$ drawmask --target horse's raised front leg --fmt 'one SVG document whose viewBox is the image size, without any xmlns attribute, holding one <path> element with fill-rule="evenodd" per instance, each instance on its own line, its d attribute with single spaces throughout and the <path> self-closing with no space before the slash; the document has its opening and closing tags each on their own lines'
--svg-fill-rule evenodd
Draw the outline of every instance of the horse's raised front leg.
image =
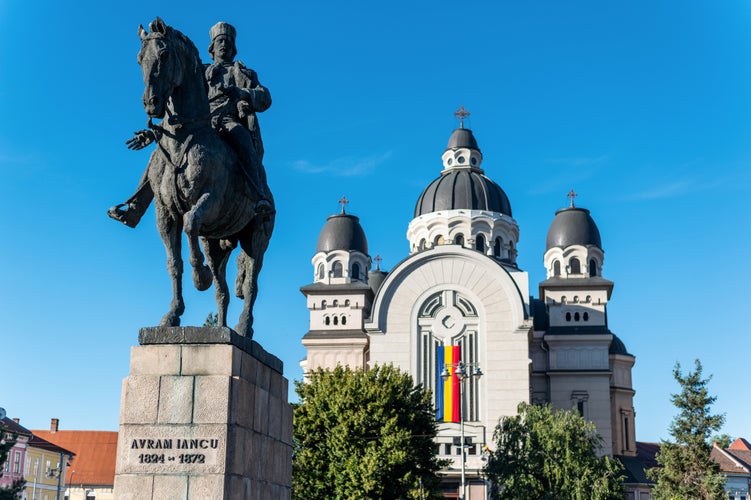
<svg viewBox="0 0 751 500">
<path fill-rule="evenodd" d="M 180 317 L 183 313 L 185 308 L 182 293 L 182 283 L 183 263 L 181 255 L 181 226 L 178 221 L 171 217 L 164 209 L 157 205 L 157 226 L 165 247 L 167 259 L 167 266 L 168 272 L 172 281 L 172 298 L 169 311 L 165 314 L 160 323 L 160 326 L 180 326 Z"/>
<path fill-rule="evenodd" d="M 214 278 L 215 296 L 218 310 L 217 317 L 218 326 L 227 326 L 226 319 L 226 315 L 230 299 L 229 290 L 226 279 L 226 267 L 232 250 L 232 246 L 223 246 L 219 240 L 203 238 L 202 236 L 201 240 L 205 252 L 207 261 Z"/>
<path fill-rule="evenodd" d="M 192 276 L 195 287 L 201 291 L 207 290 L 211 286 L 212 280 L 212 273 L 210 269 L 204 262 L 204 257 L 199 244 L 199 238 L 203 214 L 210 199 L 210 194 L 204 193 L 199 199 L 193 208 L 183 216 L 183 222 L 184 230 L 187 236 L 190 256 L 190 261 L 192 268 Z"/>
</svg>

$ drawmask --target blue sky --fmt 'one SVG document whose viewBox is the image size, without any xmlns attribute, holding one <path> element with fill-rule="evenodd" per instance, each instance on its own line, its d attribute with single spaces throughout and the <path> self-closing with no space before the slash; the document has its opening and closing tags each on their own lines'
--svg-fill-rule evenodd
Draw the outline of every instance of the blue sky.
<svg viewBox="0 0 751 500">
<path fill-rule="evenodd" d="M 751 346 L 746 300 L 750 273 L 748 264 L 751 140 L 751 5 L 748 1 L 520 2 L 262 2 L 223 3 L 181 1 L 49 2 L 6 0 L 0 4 L 0 46 L 4 47 L 0 80 L 0 284 L 1 406 L 29 428 L 47 428 L 53 416 L 67 429 L 117 429 L 121 386 L 140 327 L 156 324 L 167 309 L 170 285 L 152 208 L 135 231 L 107 219 L 106 209 L 131 195 L 151 151 L 129 152 L 123 142 L 145 124 L 136 28 L 159 16 L 192 38 L 207 62 L 208 27 L 222 19 L 238 28 L 238 58 L 256 70 L 273 97 L 273 106 L 260 116 L 266 151 L 265 164 L 280 213 L 261 277 L 261 291 L 256 307 L 256 340 L 283 360 L 288 379 L 299 379 L 308 314 L 299 287 L 312 282 L 311 260 L 319 230 L 344 194 L 351 200 L 347 210 L 361 217 L 372 255 L 381 255 L 387 271 L 408 254 L 406 230 L 420 191 L 441 172 L 440 156 L 457 122 L 452 113 L 462 104 L 473 113 L 467 122 L 480 143 L 486 173 L 507 192 L 521 231 L 518 264 L 529 273 L 532 291 L 544 277 L 543 256 L 547 228 L 572 187 L 578 192 L 577 205 L 590 209 L 600 229 L 605 253 L 604 276 L 616 283 L 609 309 L 609 325 L 636 357 L 634 377 L 638 440 L 666 439 L 674 411 L 669 395 L 678 390 L 671 373 L 676 361 L 689 370 L 700 357 L 717 400 L 715 410 L 727 413 L 726 433 L 751 438 L 746 362 Z M 182 324 L 200 324 L 215 307 L 212 292 L 197 292 L 186 283 L 187 308 Z M 234 301 L 229 314 L 233 325 L 240 309 Z"/>
</svg>

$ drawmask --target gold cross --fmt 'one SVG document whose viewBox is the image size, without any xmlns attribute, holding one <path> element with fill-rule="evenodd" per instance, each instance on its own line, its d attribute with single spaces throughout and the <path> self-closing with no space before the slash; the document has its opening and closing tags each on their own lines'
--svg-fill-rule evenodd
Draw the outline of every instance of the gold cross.
<svg viewBox="0 0 751 500">
<path fill-rule="evenodd" d="M 464 128 L 464 120 L 471 115 L 471 113 L 465 109 L 463 105 L 462 104 L 458 110 L 454 112 L 454 116 L 458 118 L 460 121 L 460 128 Z"/>
<path fill-rule="evenodd" d="M 349 203 L 349 201 L 344 195 L 338 202 L 341 206 L 341 214 L 345 214 L 345 205 Z"/>
<path fill-rule="evenodd" d="M 569 193 L 567 195 L 570 199 L 570 208 L 574 208 L 575 207 L 574 202 L 574 198 L 578 196 L 572 188 Z"/>
</svg>

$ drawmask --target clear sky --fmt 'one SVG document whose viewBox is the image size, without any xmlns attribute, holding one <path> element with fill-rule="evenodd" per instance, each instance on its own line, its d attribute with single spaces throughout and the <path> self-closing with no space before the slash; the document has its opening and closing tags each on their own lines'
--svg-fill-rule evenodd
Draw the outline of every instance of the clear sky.
<svg viewBox="0 0 751 500">
<path fill-rule="evenodd" d="M 634 380 L 638 440 L 665 439 L 675 410 L 669 398 L 678 388 L 671 374 L 676 361 L 689 370 L 700 357 L 729 435 L 751 437 L 747 359 L 751 348 L 748 311 L 751 175 L 751 4 L 747 1 L 550 1 L 212 2 L 137 0 L 124 2 L 4 0 L 0 5 L 0 46 L 3 50 L 0 78 L 0 370 L 0 405 L 30 429 L 48 428 L 50 417 L 61 418 L 61 428 L 117 430 L 122 379 L 128 375 L 130 346 L 136 345 L 139 327 L 156 325 L 168 306 L 170 287 L 163 247 L 155 228 L 153 207 L 135 231 L 107 218 L 105 211 L 132 194 L 153 146 L 137 153 L 125 149 L 125 139 L 145 125 L 137 27 L 159 16 L 194 40 L 206 62 L 209 26 L 222 19 L 237 26 L 238 58 L 256 70 L 273 97 L 273 106 L 260 116 L 266 150 L 265 163 L 278 208 L 276 227 L 261 277 L 255 340 L 283 360 L 287 378 L 300 380 L 301 338 L 308 328 L 308 313 L 300 287 L 313 281 L 312 259 L 319 230 L 344 194 L 351 200 L 347 210 L 361 217 L 372 256 L 381 255 L 387 271 L 409 253 L 405 233 L 419 194 L 441 171 L 440 157 L 457 122 L 452 113 L 462 104 L 472 113 L 466 125 L 473 130 L 483 152 L 485 173 L 505 189 L 521 230 L 518 265 L 529 272 L 532 292 L 544 277 L 545 235 L 556 210 L 567 205 L 566 192 L 578 191 L 577 205 L 590 209 L 600 229 L 605 255 L 603 275 L 616 283 L 609 307 L 609 325 L 636 357 Z M 215 307 L 212 292 L 196 292 L 187 281 L 185 325 L 200 325 Z M 233 326 L 240 308 L 235 300 L 229 314 Z"/>
</svg>

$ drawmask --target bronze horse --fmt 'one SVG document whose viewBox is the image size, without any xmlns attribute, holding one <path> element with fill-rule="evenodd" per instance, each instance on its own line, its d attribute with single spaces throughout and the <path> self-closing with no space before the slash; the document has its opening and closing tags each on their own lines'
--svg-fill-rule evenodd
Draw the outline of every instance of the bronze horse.
<svg viewBox="0 0 751 500">
<path fill-rule="evenodd" d="M 184 35 L 158 18 L 149 24 L 150 34 L 139 25 L 139 34 L 142 44 L 138 57 L 145 84 L 143 102 L 157 145 L 149 160 L 148 178 L 154 192 L 158 230 L 163 240 L 167 255 L 167 266 L 172 282 L 172 298 L 169 310 L 160 321 L 162 326 L 178 326 L 185 308 L 182 293 L 183 264 L 181 254 L 182 230 L 187 236 L 194 285 L 200 290 L 207 290 L 213 282 L 218 310 L 218 324 L 225 327 L 229 296 L 226 275 L 226 266 L 232 250 L 239 244 L 242 250 L 237 260 L 238 274 L 235 293 L 245 301 L 236 330 L 241 335 L 252 337 L 253 307 L 257 294 L 257 280 L 274 225 L 274 212 L 256 213 L 254 209 L 260 196 L 243 176 L 237 155 L 210 125 L 209 104 L 201 59 L 193 43 Z M 155 119 L 163 119 L 158 125 L 151 121 Z"/>
</svg>

